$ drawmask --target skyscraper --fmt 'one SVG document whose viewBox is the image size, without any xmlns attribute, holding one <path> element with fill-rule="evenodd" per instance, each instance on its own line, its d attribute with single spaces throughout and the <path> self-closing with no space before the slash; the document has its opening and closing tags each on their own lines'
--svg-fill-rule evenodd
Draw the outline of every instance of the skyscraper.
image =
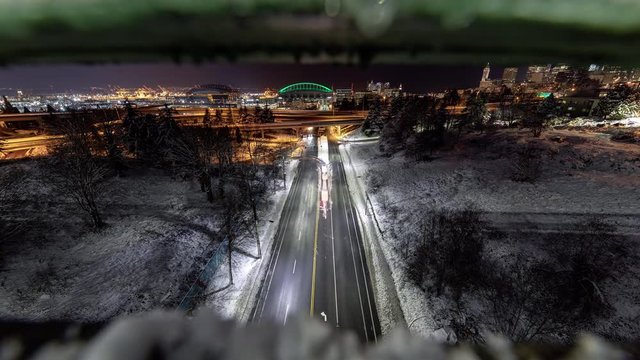
<svg viewBox="0 0 640 360">
<path fill-rule="evenodd" d="M 479 88 L 479 89 L 483 90 L 491 87 L 492 86 L 492 82 L 489 78 L 490 70 L 490 66 L 488 62 L 487 65 L 484 67 L 482 77 L 480 81 Z"/>
<path fill-rule="evenodd" d="M 528 66 L 526 80 L 527 78 L 527 82 L 537 84 L 543 84 L 548 83 L 550 79 L 551 67 L 550 65 L 543 66 L 539 65 Z"/>
<path fill-rule="evenodd" d="M 502 80 L 503 84 L 507 85 L 508 86 L 512 86 L 516 81 L 519 69 L 516 67 L 508 67 L 503 70 Z"/>
<path fill-rule="evenodd" d="M 490 69 L 490 65 L 488 62 L 487 64 L 483 70 L 483 74 L 481 80 L 481 82 L 484 82 L 489 80 Z"/>
<path fill-rule="evenodd" d="M 569 65 L 563 64 L 557 64 L 551 68 L 548 79 L 551 82 L 556 82 L 558 79 L 558 75 L 562 73 L 564 73 L 563 77 L 572 77 L 571 75 L 567 75 L 571 72 L 571 68 Z"/>
</svg>

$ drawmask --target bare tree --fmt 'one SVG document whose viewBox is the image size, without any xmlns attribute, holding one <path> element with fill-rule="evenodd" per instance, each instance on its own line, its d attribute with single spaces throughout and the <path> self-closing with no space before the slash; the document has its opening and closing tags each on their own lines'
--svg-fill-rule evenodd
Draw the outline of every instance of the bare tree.
<svg viewBox="0 0 640 360">
<path fill-rule="evenodd" d="M 488 111 L 486 105 L 486 99 L 482 93 L 478 93 L 470 97 L 467 101 L 466 106 L 464 110 L 465 115 L 469 124 L 472 125 L 475 130 L 484 131 L 486 123 L 488 116 Z"/>
<path fill-rule="evenodd" d="M 565 234 L 563 241 L 554 242 L 553 250 L 554 256 L 559 266 L 555 279 L 561 282 L 558 287 L 558 297 L 565 301 L 563 308 L 567 311 L 575 312 L 575 316 L 584 319 L 591 319 L 594 315 L 604 314 L 609 307 L 605 291 L 603 287 L 605 280 L 611 279 L 617 274 L 625 272 L 624 260 L 629 252 L 627 242 L 624 237 L 615 234 L 615 227 L 597 218 L 585 221 L 575 224 L 575 233 Z"/>
<path fill-rule="evenodd" d="M 220 197 L 224 197 L 225 194 L 224 189 L 227 175 L 226 173 L 228 166 L 232 163 L 233 153 L 233 146 L 231 137 L 230 128 L 225 126 L 224 128 L 215 129 L 213 133 L 213 152 L 215 155 L 218 167 L 218 192 Z"/>
<path fill-rule="evenodd" d="M 199 183 L 201 192 L 206 193 L 207 201 L 212 203 L 214 198 L 211 181 L 211 159 L 213 158 L 211 142 L 211 129 L 205 129 L 201 133 L 192 137 L 186 136 L 181 139 L 174 145 L 166 155 L 167 160 L 171 163 L 171 169 L 173 174 L 183 179 L 196 179 Z"/>
<path fill-rule="evenodd" d="M 96 130 L 89 117 L 74 113 L 70 119 L 59 119 L 58 130 L 64 135 L 63 139 L 54 149 L 50 168 L 54 185 L 64 195 L 69 197 L 84 211 L 90 216 L 93 227 L 98 228 L 104 225 L 99 209 L 98 202 L 104 194 L 106 178 L 108 174 L 107 168 L 94 156 L 95 138 Z"/>
<path fill-rule="evenodd" d="M 558 299 L 555 295 L 556 283 L 549 280 L 549 272 L 550 264 L 531 260 L 522 256 L 517 256 L 510 264 L 501 266 L 497 264 L 491 266 L 492 271 L 487 273 L 487 286 L 484 293 L 489 304 L 486 325 L 490 330 L 503 335 L 516 342 L 526 342 L 536 338 L 558 333 L 569 325 L 569 317 L 567 313 L 557 311 Z"/>
<path fill-rule="evenodd" d="M 570 338 L 576 332 L 594 324 L 597 318 L 607 314 L 610 308 L 604 287 L 604 281 L 626 271 L 623 259 L 628 255 L 628 246 L 624 239 L 614 234 L 614 227 L 599 220 L 590 220 L 575 225 L 575 232 L 565 233 L 560 240 L 554 235 L 551 251 L 553 255 L 550 260 L 536 260 L 524 255 L 511 256 L 507 259 L 501 259 L 490 266 L 491 271 L 486 272 L 482 293 L 489 304 L 487 325 L 491 331 L 499 332 L 515 341 L 530 341 L 537 338 L 554 337 Z"/>
<path fill-rule="evenodd" d="M 459 302 L 463 291 L 471 286 L 479 274 L 478 270 L 482 265 L 486 225 L 480 218 L 481 213 L 471 208 L 460 211 L 442 211 L 424 220 L 420 233 L 420 238 L 416 240 L 417 245 L 415 254 L 410 259 L 408 263 L 408 274 L 415 283 L 424 288 L 428 287 L 433 289 L 437 295 L 441 295 L 445 287 L 451 290 L 455 300 Z"/>
<path fill-rule="evenodd" d="M 242 197 L 242 201 L 249 204 L 251 208 L 255 236 L 259 259 L 261 256 L 261 247 L 259 233 L 257 229 L 258 219 L 258 205 L 266 193 L 266 178 L 265 174 L 260 172 L 260 168 L 258 163 L 259 159 L 258 155 L 261 153 L 262 149 L 248 141 L 247 148 L 250 159 L 249 164 L 242 164 L 237 167 L 238 171 L 238 181 Z"/>
<path fill-rule="evenodd" d="M 112 171 L 118 176 L 123 175 L 126 167 L 124 161 L 124 157 L 122 147 L 124 146 L 121 141 L 123 140 L 122 128 L 118 126 L 115 126 L 107 122 L 103 122 L 101 126 L 102 134 L 101 140 L 104 147 L 104 151 L 109 165 Z"/>
<path fill-rule="evenodd" d="M 222 229 L 226 239 L 227 245 L 227 252 L 230 284 L 233 285 L 233 273 L 232 254 L 235 248 L 235 244 L 238 239 L 246 233 L 251 231 L 252 227 L 248 218 L 246 209 L 244 206 L 240 193 L 237 188 L 231 187 L 227 189 L 226 196 L 222 199 L 223 211 L 223 220 Z"/>
</svg>

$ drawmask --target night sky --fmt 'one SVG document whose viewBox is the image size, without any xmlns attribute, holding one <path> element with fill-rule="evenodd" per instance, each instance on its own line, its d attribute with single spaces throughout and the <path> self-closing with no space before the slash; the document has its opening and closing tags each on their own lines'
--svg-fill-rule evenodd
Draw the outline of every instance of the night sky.
<svg viewBox="0 0 640 360">
<path fill-rule="evenodd" d="M 477 86 L 482 72 L 482 66 L 373 65 L 366 68 L 342 65 L 249 64 L 184 64 L 160 63 L 154 64 L 99 65 L 27 65 L 0 67 L 0 91 L 12 96 L 11 92 L 19 89 L 36 93 L 60 92 L 110 86 L 135 87 L 144 85 L 181 86 L 192 86 L 198 84 L 215 83 L 226 84 L 244 90 L 261 90 L 267 87 L 278 89 L 290 83 L 302 81 L 318 82 L 334 88 L 350 87 L 352 82 L 356 90 L 363 89 L 369 80 L 389 82 L 395 87 L 401 83 L 407 92 L 424 92 L 449 88 L 464 88 Z M 502 68 L 492 68 L 491 78 L 499 78 L 502 73 Z"/>
</svg>

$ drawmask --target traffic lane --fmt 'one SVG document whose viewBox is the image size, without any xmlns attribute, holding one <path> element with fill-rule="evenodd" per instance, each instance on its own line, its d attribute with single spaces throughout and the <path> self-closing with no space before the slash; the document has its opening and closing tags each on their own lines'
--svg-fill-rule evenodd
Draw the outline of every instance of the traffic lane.
<svg viewBox="0 0 640 360">
<path fill-rule="evenodd" d="M 321 218 L 319 224 L 319 233 L 317 255 L 316 289 L 314 299 L 314 310 L 313 317 L 317 318 L 343 330 L 354 331 L 362 342 L 375 341 L 373 322 L 366 320 L 372 318 L 367 301 L 366 284 L 359 259 L 356 255 L 358 248 L 354 241 L 356 229 L 347 211 L 348 201 L 345 183 L 340 177 L 338 170 L 340 159 L 330 147 L 330 161 L 334 170 L 332 181 L 331 197 L 332 203 L 327 219 Z"/>
<path fill-rule="evenodd" d="M 363 294 L 362 281 L 358 275 L 358 266 L 355 260 L 353 243 L 351 236 L 350 226 L 344 210 L 344 199 L 341 193 L 339 181 L 334 180 L 334 188 L 332 193 L 333 205 L 332 217 L 334 224 L 334 230 L 336 265 L 336 287 L 340 301 L 338 303 L 338 312 L 340 315 L 340 326 L 344 329 L 349 329 L 356 332 L 361 341 L 365 342 L 373 340 L 367 325 L 366 308 L 363 299 Z"/>
<path fill-rule="evenodd" d="M 275 320 L 285 310 L 281 308 L 281 295 L 285 290 L 284 286 L 288 283 L 284 269 L 281 262 L 286 262 L 291 255 L 289 248 L 287 246 L 283 246 L 288 237 L 288 233 L 292 223 L 296 221 L 297 210 L 299 203 L 301 184 L 303 181 L 303 164 L 301 163 L 299 168 L 300 172 L 291 189 L 282 216 L 281 222 L 276 237 L 274 245 L 273 254 L 271 255 L 268 272 L 264 282 L 263 282 L 256 312 L 254 316 L 255 320 L 260 321 L 264 318 Z"/>
<path fill-rule="evenodd" d="M 362 340 L 375 341 L 380 333 L 380 328 L 367 263 L 365 258 L 361 231 L 357 215 L 354 210 L 348 189 L 342 161 L 336 144 L 330 144 L 330 150 L 333 161 L 335 194 L 333 195 L 334 201 L 334 236 L 336 240 L 336 261 L 339 265 L 337 281 L 338 293 L 344 293 L 350 300 L 339 302 L 346 308 L 338 309 L 340 313 L 350 314 L 343 317 L 342 323 L 347 327 L 347 321 L 358 330 L 359 335 Z"/>
<path fill-rule="evenodd" d="M 331 227 L 331 210 L 329 210 L 326 219 L 321 215 L 318 223 L 318 233 L 316 259 L 315 291 L 314 306 L 312 317 L 319 319 L 320 321 L 328 323 L 331 327 L 338 327 L 340 323 L 337 301 L 339 301 L 336 292 L 336 285 L 334 267 L 335 261 Z"/>
<path fill-rule="evenodd" d="M 302 159 L 300 164 L 295 187 L 291 189 L 278 233 L 269 271 L 262 286 L 253 319 L 258 322 L 264 320 L 276 322 L 282 322 L 293 314 L 308 314 L 308 308 L 310 288 L 309 279 L 311 278 L 310 267 L 312 254 L 311 243 L 315 228 L 309 221 L 309 216 L 314 213 L 317 194 L 316 162 Z M 314 154 L 315 149 L 311 146 L 309 150 L 310 156 Z"/>
<path fill-rule="evenodd" d="M 308 308 L 310 288 L 309 281 L 311 277 L 310 265 L 312 249 L 309 240 L 313 237 L 314 227 L 306 224 L 301 215 L 304 211 L 300 211 L 296 217 L 290 220 L 287 233 L 282 241 L 280 251 L 276 254 L 277 258 L 270 287 L 266 293 L 265 308 L 261 318 L 285 322 L 288 317 L 294 314 L 308 314 Z"/>
</svg>

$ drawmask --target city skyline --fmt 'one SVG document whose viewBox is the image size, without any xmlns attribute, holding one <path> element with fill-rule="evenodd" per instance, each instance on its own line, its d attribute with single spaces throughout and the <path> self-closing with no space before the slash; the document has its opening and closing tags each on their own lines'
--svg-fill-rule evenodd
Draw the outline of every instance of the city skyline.
<svg viewBox="0 0 640 360">
<path fill-rule="evenodd" d="M 369 81 L 391 82 L 395 86 L 402 84 L 404 89 L 411 92 L 426 92 L 443 90 L 449 88 L 467 88 L 474 87 L 483 70 L 483 66 L 428 66 L 406 65 L 373 65 L 366 68 L 338 65 L 266 64 L 187 64 L 158 63 L 154 64 L 111 64 L 89 65 L 64 64 L 50 65 L 25 65 L 5 67 L 0 68 L 0 91 L 31 90 L 38 93 L 73 91 L 94 88 L 105 88 L 110 86 L 126 88 L 148 86 L 188 87 L 200 84 L 213 83 L 225 84 L 240 89 L 253 89 L 278 88 L 294 82 L 305 81 L 318 82 L 334 88 L 347 88 L 364 89 Z M 492 74 L 501 73 L 503 68 L 492 66 Z"/>
</svg>

